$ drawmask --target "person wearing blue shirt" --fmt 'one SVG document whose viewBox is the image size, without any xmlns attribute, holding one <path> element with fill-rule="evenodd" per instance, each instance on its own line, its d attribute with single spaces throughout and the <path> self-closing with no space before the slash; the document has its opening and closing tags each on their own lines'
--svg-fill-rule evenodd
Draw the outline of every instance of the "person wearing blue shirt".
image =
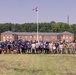
<svg viewBox="0 0 76 75">
<path fill-rule="evenodd" d="M 31 52 L 31 43 L 32 42 L 28 41 L 27 46 L 28 54 L 32 53 Z"/>
<path fill-rule="evenodd" d="M 3 50 L 4 54 L 8 53 L 7 52 L 7 44 L 5 44 Z"/>
<path fill-rule="evenodd" d="M 41 53 L 44 53 L 44 42 L 42 41 L 40 41 L 40 47 Z"/>
</svg>

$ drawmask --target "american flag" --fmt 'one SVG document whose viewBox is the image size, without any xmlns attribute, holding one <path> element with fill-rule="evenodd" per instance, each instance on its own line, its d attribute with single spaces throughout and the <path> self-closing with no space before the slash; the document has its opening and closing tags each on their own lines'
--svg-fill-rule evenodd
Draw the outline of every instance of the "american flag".
<svg viewBox="0 0 76 75">
<path fill-rule="evenodd" d="M 33 10 L 38 11 L 38 7 L 36 7 L 31 10 Z"/>
</svg>

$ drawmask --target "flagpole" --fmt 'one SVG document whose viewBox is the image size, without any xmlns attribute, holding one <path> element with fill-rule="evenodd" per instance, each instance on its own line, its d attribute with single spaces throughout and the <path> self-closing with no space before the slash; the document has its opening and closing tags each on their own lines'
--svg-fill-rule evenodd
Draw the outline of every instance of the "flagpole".
<svg viewBox="0 0 76 75">
<path fill-rule="evenodd" d="M 35 10 L 37 15 L 37 35 L 36 38 L 37 36 L 36 41 L 40 42 L 39 41 L 38 36 L 38 7 L 34 8 L 31 10 Z"/>
<path fill-rule="evenodd" d="M 39 37 L 38 32 L 38 27 L 39 29 L 38 24 L 38 9 L 37 11 L 37 40 L 39 43 L 38 35 Z"/>
</svg>

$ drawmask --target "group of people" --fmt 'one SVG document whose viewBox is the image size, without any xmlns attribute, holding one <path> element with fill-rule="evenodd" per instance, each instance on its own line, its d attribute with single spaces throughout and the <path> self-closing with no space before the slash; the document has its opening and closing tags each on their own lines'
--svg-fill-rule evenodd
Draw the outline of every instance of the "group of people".
<svg viewBox="0 0 76 75">
<path fill-rule="evenodd" d="M 76 52 L 76 42 L 66 42 L 62 41 L 64 42 L 59 41 L 55 42 L 49 41 L 38 41 L 40 42 L 36 41 L 25 41 L 17 40 L 19 41 L 8 42 L 10 41 L 0 42 L 0 54 L 4 53 L 5 54 L 15 53 L 18 54 L 75 54 Z"/>
</svg>

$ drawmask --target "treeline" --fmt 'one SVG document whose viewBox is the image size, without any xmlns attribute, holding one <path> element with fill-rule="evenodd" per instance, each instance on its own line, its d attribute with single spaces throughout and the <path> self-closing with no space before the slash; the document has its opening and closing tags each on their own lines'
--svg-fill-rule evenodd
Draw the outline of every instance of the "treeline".
<svg viewBox="0 0 76 75">
<path fill-rule="evenodd" d="M 68 25 L 67 23 L 59 22 L 57 23 L 53 21 L 49 23 L 44 22 L 46 23 L 38 23 L 39 27 L 38 31 L 41 32 L 61 32 L 68 31 L 74 33 L 75 37 L 76 40 L 76 24 Z M 37 24 L 35 23 L 31 23 L 17 24 L 10 23 L 6 23 L 4 24 L 0 24 L 0 33 L 4 32 L 9 30 L 15 32 L 36 32 L 37 30 Z"/>
</svg>

